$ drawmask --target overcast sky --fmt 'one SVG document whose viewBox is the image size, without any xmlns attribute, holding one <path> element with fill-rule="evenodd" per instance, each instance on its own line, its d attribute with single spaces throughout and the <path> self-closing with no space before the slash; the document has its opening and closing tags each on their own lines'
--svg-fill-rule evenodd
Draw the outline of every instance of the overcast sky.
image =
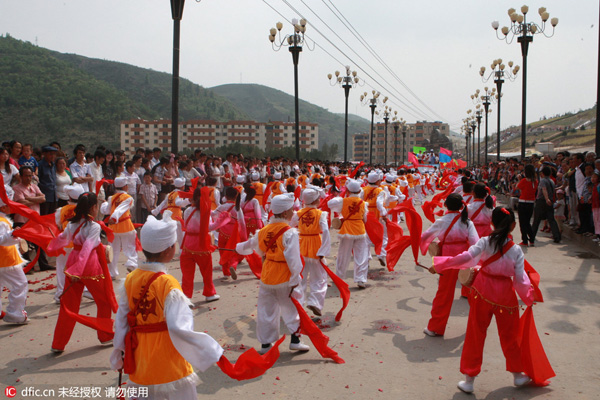
<svg viewBox="0 0 600 400">
<path fill-rule="evenodd" d="M 520 47 L 516 40 L 511 44 L 497 39 L 490 22 L 498 19 L 501 27 L 509 24 L 508 7 L 521 8 L 522 3 L 476 0 L 201 0 L 186 0 L 181 33 L 181 76 L 205 87 L 231 83 L 257 83 L 273 87 L 293 95 L 293 65 L 288 49 L 274 52 L 268 40 L 269 29 L 279 21 L 284 22 L 283 34 L 293 32 L 288 19 L 304 16 L 309 22 L 306 32 L 311 50 L 316 41 L 314 52 L 305 47 L 300 57 L 299 72 L 299 90 L 301 98 L 335 112 L 344 113 L 344 89 L 329 86 L 326 75 L 348 64 L 364 79 L 365 86 L 351 90 L 349 111 L 370 119 L 369 108 L 360 104 L 360 94 L 373 88 L 390 97 L 389 105 L 408 121 L 441 119 L 457 131 L 468 108 L 474 108 L 469 95 L 485 86 L 478 73 L 480 66 L 489 66 L 495 57 L 522 65 Z M 159 71 L 172 72 L 172 21 L 169 0 L 2 0 L 0 4 L 0 32 L 58 51 L 123 62 Z M 536 35 L 530 47 L 528 61 L 528 123 L 549 116 L 591 107 L 596 101 L 599 7 L 598 0 L 548 0 L 527 2 L 530 8 L 528 21 L 542 23 L 537 11 L 541 5 L 560 21 L 552 38 Z M 506 82 L 503 87 L 502 110 L 502 128 L 521 123 L 521 70 L 515 82 Z M 338 10 L 397 76 L 393 77 L 326 6 Z M 496 124 L 495 105 L 490 119 L 490 134 Z M 418 99 L 399 82 L 404 83 Z M 553 33 L 549 23 L 546 31 Z M 286 3 L 297 9 L 296 13 Z"/>
</svg>

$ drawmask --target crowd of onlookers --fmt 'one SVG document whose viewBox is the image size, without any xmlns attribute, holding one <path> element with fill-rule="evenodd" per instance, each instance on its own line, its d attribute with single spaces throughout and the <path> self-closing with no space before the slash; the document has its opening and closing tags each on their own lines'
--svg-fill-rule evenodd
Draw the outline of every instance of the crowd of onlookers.
<svg viewBox="0 0 600 400">
<path fill-rule="evenodd" d="M 545 220 L 542 230 L 551 233 L 555 242 L 560 242 L 562 227 L 567 225 L 577 233 L 586 236 L 593 237 L 593 241 L 600 242 L 600 161 L 595 152 L 573 153 L 562 151 L 553 156 L 547 155 L 533 155 L 522 161 L 513 157 L 505 161 L 491 163 L 487 168 L 481 167 L 475 168 L 474 172 L 479 179 L 486 180 L 490 188 L 494 189 L 496 193 L 508 196 L 513 207 L 518 213 L 523 245 L 534 246 L 538 225 Z"/>
</svg>

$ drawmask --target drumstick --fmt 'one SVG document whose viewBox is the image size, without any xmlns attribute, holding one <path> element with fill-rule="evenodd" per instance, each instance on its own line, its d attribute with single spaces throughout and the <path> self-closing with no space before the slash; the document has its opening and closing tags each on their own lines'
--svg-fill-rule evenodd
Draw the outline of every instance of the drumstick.
<svg viewBox="0 0 600 400">
<path fill-rule="evenodd" d="M 236 250 L 235 249 L 221 248 L 217 248 L 217 250 L 222 251 L 229 251 L 236 252 Z"/>
<path fill-rule="evenodd" d="M 429 267 L 427 267 L 423 265 L 418 262 L 416 262 L 416 265 L 425 269 L 429 271 L 430 272 L 431 272 Z M 438 273 L 438 275 L 442 276 L 443 275 Z"/>
</svg>

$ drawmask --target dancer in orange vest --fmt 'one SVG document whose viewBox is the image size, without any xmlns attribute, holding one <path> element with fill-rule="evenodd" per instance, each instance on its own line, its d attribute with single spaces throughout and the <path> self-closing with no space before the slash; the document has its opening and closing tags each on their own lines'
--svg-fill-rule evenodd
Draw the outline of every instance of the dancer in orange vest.
<svg viewBox="0 0 600 400">
<path fill-rule="evenodd" d="M 56 210 L 55 215 L 55 221 L 60 231 L 64 231 L 70 220 L 75 214 L 75 209 L 77 201 L 80 195 L 84 193 L 83 187 L 80 185 L 68 185 L 63 188 L 69 199 L 69 204 L 66 205 Z M 56 257 L 56 267 L 57 289 L 54 296 L 55 303 L 60 304 L 60 298 L 64 290 L 65 276 L 64 271 L 69 254 L 73 246 L 71 242 L 65 248 L 65 254 L 61 254 Z"/>
<path fill-rule="evenodd" d="M 445 205 L 448 211 L 445 215 L 435 221 L 421 236 L 421 253 L 425 255 L 431 242 L 436 238 L 440 238 L 439 247 L 442 256 L 454 256 L 466 250 L 480 240 L 475 227 L 468 217 L 468 210 L 460 195 L 453 193 L 446 198 Z M 438 289 L 432 305 L 431 318 L 423 332 L 429 336 L 443 336 L 451 310 L 458 276 L 458 270 L 450 270 L 440 275 Z M 464 286 L 461 291 L 464 296 L 468 296 L 468 289 Z"/>
<path fill-rule="evenodd" d="M 174 181 L 175 190 L 169 193 L 161 203 L 151 212 L 155 216 L 167 209 L 172 212 L 172 219 L 178 222 L 178 229 L 177 233 L 178 237 L 178 244 L 181 251 L 183 235 L 183 228 L 181 222 L 183 219 L 183 214 L 182 209 L 190 204 L 189 200 L 179 196 L 179 191 L 184 191 L 185 187 L 185 178 L 176 178 Z"/>
<path fill-rule="evenodd" d="M 519 305 L 515 290 L 527 306 L 533 305 L 534 291 L 529 278 L 524 269 L 525 258 L 520 246 L 514 245 L 509 236 L 516 226 L 514 212 L 498 206 L 492 213 L 493 232 L 480 240 L 466 251 L 453 257 L 434 257 L 433 272 L 446 274 L 461 269 L 473 267 L 480 262 L 481 268 L 476 276 L 472 286 L 474 294 L 471 299 L 466 334 L 461 357 L 460 370 L 465 376 L 465 380 L 458 383 L 458 388 L 467 393 L 473 393 L 475 377 L 480 373 L 487 330 L 493 315 L 496 320 L 501 347 L 506 360 L 506 369 L 513 374 L 514 386 L 523 386 L 531 380 L 523 371 L 519 341 Z"/>
<path fill-rule="evenodd" d="M 72 242 L 74 247 L 69 255 L 65 269 L 65 287 L 60 302 L 60 309 L 54 333 L 51 351 L 57 353 L 62 353 L 72 334 L 76 321 L 98 330 L 97 337 L 101 344 L 111 344 L 113 337 L 111 316 L 112 311 L 116 311 L 116 301 L 104 254 L 104 248 L 101 244 L 100 238 L 101 228 L 99 224 L 93 221 L 91 216 L 97 214 L 98 208 L 96 195 L 87 191 L 79 197 L 75 211 L 75 216 L 71 218 L 64 231 L 49 244 L 48 249 L 53 251 L 63 248 Z M 78 314 L 84 287 L 89 290 L 97 306 L 97 318 L 99 326 L 104 321 L 105 330 L 95 325 L 97 321 L 89 322 L 90 318 Z"/>
<path fill-rule="evenodd" d="M 0 198 L 0 294 L 6 285 L 10 290 L 8 297 L 8 306 L 4 312 L 0 297 L 0 317 L 5 323 L 20 324 L 24 324 L 28 322 L 27 312 L 25 310 L 26 301 L 28 292 L 28 281 L 23 271 L 23 266 L 27 263 L 21 256 L 17 246 L 19 240 L 12 237 L 13 228 L 13 224 L 7 215 L 11 210 Z M 12 200 L 14 193 L 10 187 L 5 186 L 8 198 Z"/>
<path fill-rule="evenodd" d="M 167 273 L 166 263 L 172 260 L 175 253 L 177 223 L 171 219 L 170 211 L 165 211 L 161 221 L 149 216 L 140 233 L 143 250 L 147 262 L 143 263 L 126 277 L 124 294 L 119 300 L 119 307 L 115 320 L 114 349 L 110 357 L 111 369 L 122 370 L 129 375 L 129 381 L 135 385 L 147 388 L 148 394 L 144 399 L 197 400 L 196 388 L 199 379 L 192 367 L 204 371 L 219 360 L 224 352 L 221 346 L 209 335 L 195 331 L 193 315 L 189 307 L 190 301 L 183 293 L 178 281 Z"/>
<path fill-rule="evenodd" d="M 130 211 L 133 205 L 133 198 L 127 192 L 127 178 L 123 177 L 119 177 L 114 180 L 114 184 L 116 189 L 116 193 L 103 203 L 100 210 L 101 213 L 108 216 L 108 226 L 114 233 L 114 240 L 112 244 L 113 250 L 113 259 L 109 266 L 110 274 L 114 280 L 119 274 L 118 269 L 118 261 L 121 250 L 127 258 L 125 263 L 126 269 L 130 272 L 137 267 L 138 259 L 136 247 L 136 232 L 132 223 Z"/>
<path fill-rule="evenodd" d="M 331 248 L 327 212 L 322 211 L 317 208 L 320 201 L 320 194 L 317 190 L 311 189 L 305 189 L 302 195 L 302 200 L 306 207 L 298 211 L 293 217 L 290 226 L 298 228 L 300 239 L 300 252 L 304 259 L 305 265 L 303 272 L 303 278 L 300 285 L 303 296 L 308 286 L 311 289 L 306 301 L 307 307 L 317 316 L 321 317 L 327 290 L 327 273 L 320 264 L 320 260 L 329 255 Z"/>
<path fill-rule="evenodd" d="M 338 197 L 329 200 L 327 204 L 331 211 L 340 213 L 342 217 L 342 224 L 339 230 L 338 237 L 340 239 L 337 258 L 336 273 L 340 278 L 345 279 L 346 271 L 350 262 L 350 257 L 354 256 L 354 282 L 356 282 L 358 287 L 362 289 L 366 287 L 367 277 L 369 264 L 369 250 L 365 226 L 368 210 L 367 203 L 360 198 L 361 192 L 361 186 L 360 182 L 352 179 L 348 179 L 346 186 L 348 190 L 348 196 L 344 198 Z"/>
<path fill-rule="evenodd" d="M 387 216 L 387 210 L 385 209 L 386 197 L 386 192 L 380 187 L 381 177 L 377 171 L 370 171 L 367 177 L 368 185 L 363 188 L 363 199 L 367 204 L 369 213 L 375 214 L 376 220 L 381 222 L 383 218 Z M 386 224 L 382 223 L 384 231 L 382 244 L 380 253 L 376 255 L 381 266 L 385 266 L 386 254 L 386 248 L 388 239 L 387 234 L 387 228 Z M 368 244 L 372 245 L 369 239 Z"/>
<path fill-rule="evenodd" d="M 249 240 L 236 246 L 236 252 L 242 255 L 250 255 L 254 251 L 265 257 L 263 264 L 259 289 L 257 311 L 256 335 L 261 345 L 259 353 L 264 354 L 272 347 L 272 343 L 280 339 L 280 317 L 291 334 L 290 350 L 307 351 L 311 348 L 300 341 L 300 328 L 298 312 L 290 298 L 302 299 L 302 295 L 300 289 L 302 265 L 298 232 L 288 225 L 293 215 L 294 195 L 290 193 L 273 197 L 271 204 L 273 215 L 268 224 Z"/>
</svg>

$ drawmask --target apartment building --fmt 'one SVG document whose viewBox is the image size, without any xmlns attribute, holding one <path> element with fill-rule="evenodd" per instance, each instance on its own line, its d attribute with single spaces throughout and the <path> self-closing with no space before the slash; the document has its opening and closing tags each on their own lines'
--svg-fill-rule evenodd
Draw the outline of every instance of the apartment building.
<svg viewBox="0 0 600 400">
<path fill-rule="evenodd" d="M 178 147 L 181 151 L 192 151 L 199 149 L 208 152 L 218 147 L 234 143 L 257 147 L 263 150 L 270 148 L 281 148 L 295 145 L 295 122 L 271 121 L 267 123 L 252 121 L 232 121 L 222 122 L 211 120 L 188 120 L 179 123 Z M 171 148 L 171 120 L 160 120 L 150 121 L 139 119 L 133 119 L 121 122 L 120 137 L 121 149 L 130 154 L 134 154 L 137 148 L 151 148 L 158 147 L 168 152 Z M 309 151 L 313 149 L 318 149 L 318 124 L 306 122 L 300 122 L 300 148 Z"/>
</svg>

